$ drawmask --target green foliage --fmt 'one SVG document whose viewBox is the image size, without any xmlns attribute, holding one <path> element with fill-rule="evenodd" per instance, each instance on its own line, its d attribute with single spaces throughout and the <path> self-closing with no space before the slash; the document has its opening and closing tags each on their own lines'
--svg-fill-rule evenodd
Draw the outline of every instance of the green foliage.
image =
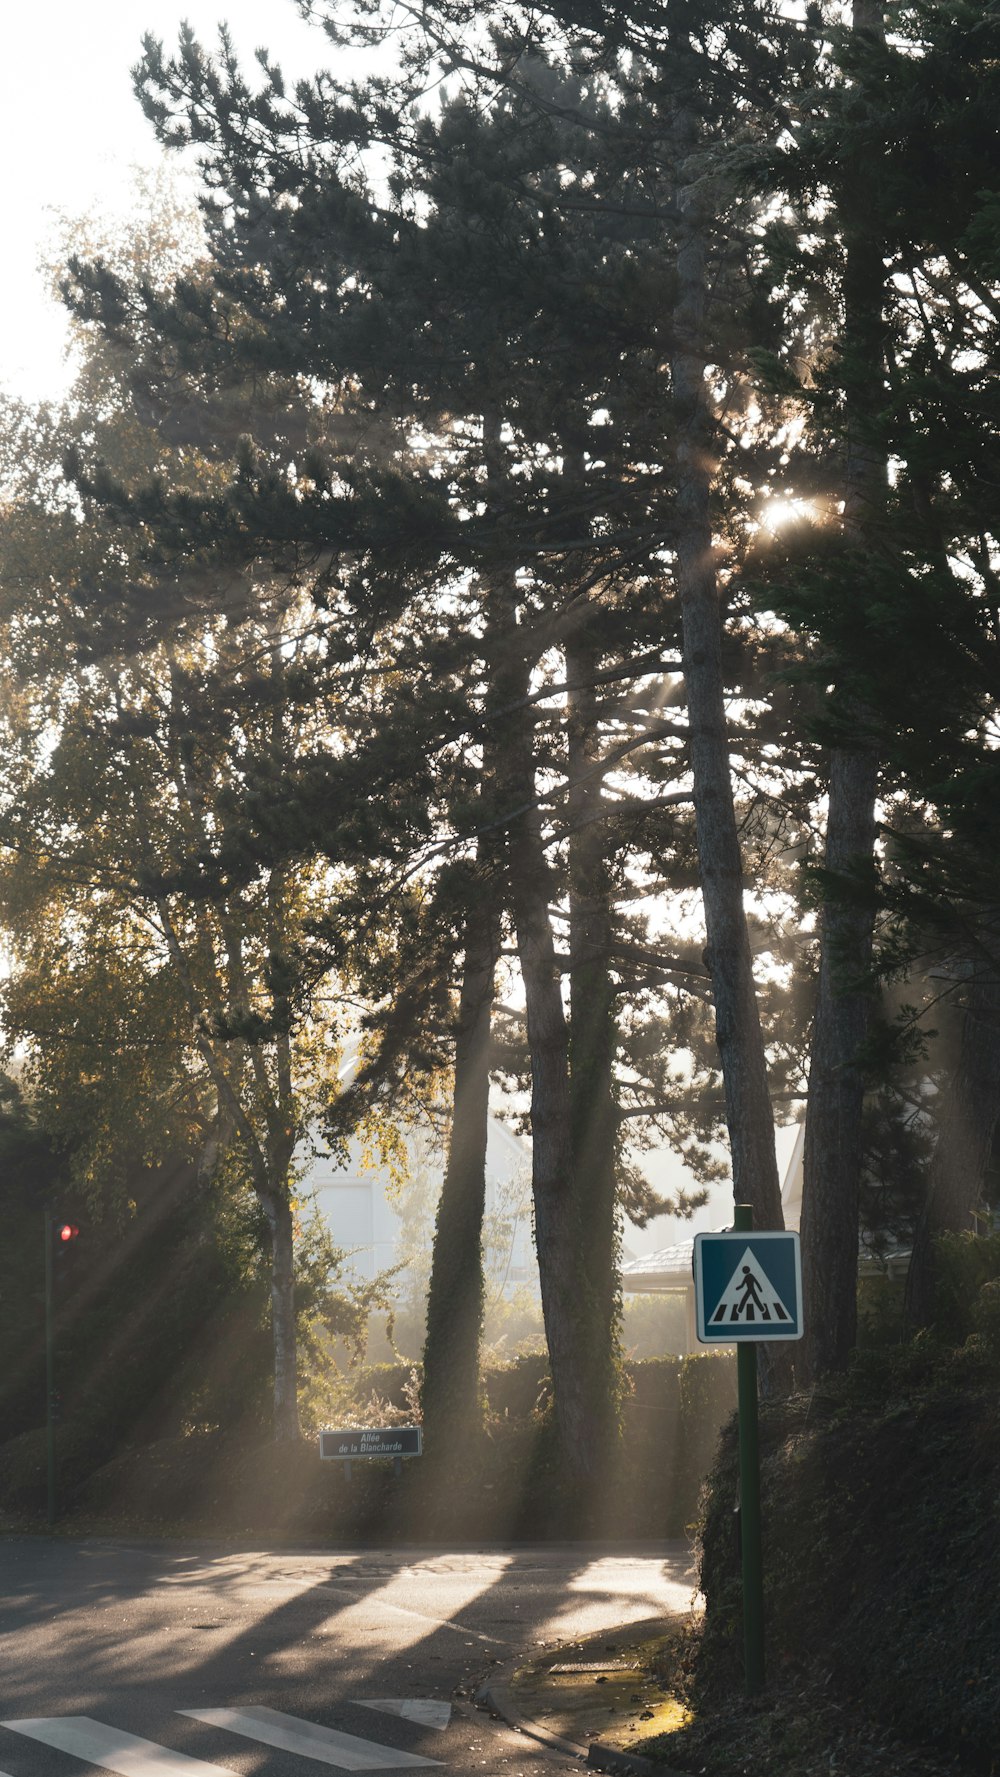
<svg viewBox="0 0 1000 1777">
<path fill-rule="evenodd" d="M 632 1361 L 655 1358 L 665 1353 L 680 1353 L 686 1348 L 688 1334 L 686 1304 L 683 1296 L 675 1293 L 643 1295 L 629 1293 L 623 1296 L 622 1342 L 627 1358 Z"/>
<path fill-rule="evenodd" d="M 321 1366 L 307 1364 L 305 1377 L 300 1389 L 300 1418 L 305 1436 L 312 1437 L 325 1428 L 375 1427 L 420 1422 L 419 1369 L 416 1365 L 359 1362 L 355 1367 L 343 1370 L 328 1362 Z"/>
<path fill-rule="evenodd" d="M 731 1418 L 736 1402 L 736 1374 L 734 1357 L 708 1353 L 682 1358 L 678 1371 L 680 1418 L 678 1490 L 687 1499 L 696 1498 L 702 1479 L 710 1470 L 721 1428 Z"/>
<path fill-rule="evenodd" d="M 1000 1276 L 994 1275 L 979 1288 L 973 1307 L 973 1316 L 975 1331 L 981 1340 L 988 1358 L 1000 1368 Z"/>
<path fill-rule="evenodd" d="M 859 701 L 883 766 L 888 867 L 869 886 L 887 910 L 878 967 L 885 976 L 927 958 L 995 952 L 992 874 L 997 842 L 993 726 L 997 692 L 996 511 L 991 491 L 1000 425 L 997 402 L 996 187 L 997 16 L 994 8 L 920 4 L 894 9 L 887 44 L 835 27 L 822 92 L 815 92 L 806 124 L 774 170 L 786 196 L 759 267 L 769 300 L 781 307 L 782 364 L 798 370 L 816 488 L 813 522 L 788 532 L 772 546 L 770 600 L 815 641 L 809 671 L 820 689 L 812 724 L 826 739 L 848 738 L 852 699 Z M 863 561 L 828 532 L 823 481 L 842 467 L 844 391 L 872 372 L 848 350 L 829 351 L 830 302 L 844 276 L 845 239 L 862 216 L 884 266 L 884 328 L 875 350 L 887 363 L 881 398 L 866 403 L 865 444 L 894 467 L 874 551 Z M 826 885 L 849 898 L 851 883 Z"/>
<path fill-rule="evenodd" d="M 193 1168 L 181 1162 L 129 1178 L 130 1203 L 118 1216 L 107 1209 L 102 1217 L 64 1182 L 45 1142 L 16 1105 L 0 1128 L 7 1159 L 0 1188 L 7 1231 L 1 1300 L 0 1349 L 5 1357 L 0 1409 L 11 1442 L 5 1448 L 2 1497 L 11 1509 L 40 1509 L 44 1502 L 43 1200 L 47 1197 L 82 1229 L 78 1241 L 55 1261 L 55 1378 L 60 1403 L 57 1439 L 61 1490 L 64 1504 L 93 1471 L 125 1452 L 167 1439 L 211 1433 L 242 1438 L 262 1434 L 268 1422 L 271 1373 L 267 1228 L 253 1193 L 200 1183 Z M 354 1287 L 342 1277 L 343 1255 L 332 1248 L 323 1228 L 308 1219 L 297 1244 L 299 1309 L 303 1349 L 302 1406 L 307 1425 L 326 1420 L 331 1377 L 340 1378 L 329 1357 L 329 1342 L 336 1336 L 360 1348 L 374 1303 L 389 1308 L 389 1278 Z"/>
<path fill-rule="evenodd" d="M 132 1202 L 125 1214 L 97 1216 L 93 1207 L 63 1185 L 56 1198 L 59 1214 L 77 1220 L 81 1232 L 71 1251 L 54 1259 L 54 1362 L 59 1411 L 57 1440 L 67 1480 L 75 1482 L 121 1447 L 180 1433 L 186 1425 L 260 1423 L 268 1393 L 267 1268 L 251 1205 L 200 1187 L 191 1169 L 180 1163 L 131 1178 Z M 0 1404 L 10 1433 L 25 1425 L 24 1478 L 11 1484 L 44 1498 L 44 1449 L 41 1440 L 45 1417 L 42 1267 L 44 1240 L 40 1200 L 18 1214 L 15 1179 L 6 1171 L 2 1189 L 12 1257 L 20 1257 L 20 1275 L 7 1277 L 3 1298 L 6 1321 L 18 1328 L 19 1360 L 5 1365 Z M 30 1481 L 31 1452 L 38 1459 Z"/>
<path fill-rule="evenodd" d="M 296 1147 L 340 1096 L 338 1140 L 362 1123 L 390 1140 L 382 1095 L 412 1096 L 441 1063 L 436 1040 L 410 1069 L 412 1027 L 444 1022 L 447 969 L 426 965 L 418 893 L 399 892 L 373 940 L 354 931 L 371 920 L 382 801 L 363 769 L 359 796 L 342 738 L 337 647 L 320 642 L 313 603 L 281 550 L 247 555 L 224 522 L 183 561 L 164 559 L 154 521 L 218 507 L 221 463 L 266 483 L 270 474 L 260 432 L 308 434 L 320 408 L 303 385 L 232 381 L 224 390 L 185 375 L 162 340 L 129 330 L 125 307 L 103 334 L 92 334 L 75 403 L 34 427 L 18 417 L 25 452 L 12 451 L 11 505 L 0 569 L 0 626 L 3 630 L 0 906 L 13 962 L 3 986 L 5 1040 L 20 1051 L 38 1122 L 62 1150 L 93 1217 L 128 1216 L 130 1179 L 168 1151 L 240 1196 L 249 1186 L 267 1215 L 273 1249 L 276 1424 L 294 1421 L 294 1325 L 288 1240 Z M 364 1058 L 367 1092 L 338 1092 L 344 1025 L 341 992 L 363 972 L 370 1005 L 393 995 L 386 979 L 416 955 L 425 964 L 416 1012 L 388 1057 Z M 179 277 L 189 312 L 206 317 L 203 262 L 179 269 L 166 238 L 177 218 L 164 215 L 102 260 L 95 286 L 161 295 Z M 309 1356 L 315 1370 L 323 1336 L 359 1338 L 369 1310 L 386 1306 L 385 1282 L 349 1309 L 341 1291 L 323 1299 L 322 1258 L 301 1249 Z M 87 516 L 64 480 L 89 452 L 94 458 Z M 310 810 L 338 808 L 317 839 Z M 353 853 L 337 823 L 361 822 Z M 171 387 L 165 408 L 158 403 L 158 375 Z M 363 698 L 352 699 L 355 735 Z"/>
<path fill-rule="evenodd" d="M 973 1333 L 992 1325 L 990 1314 L 992 1300 L 992 1287 L 1000 1276 L 1000 1231 L 989 1236 L 970 1233 L 941 1235 L 936 1244 L 934 1330 L 938 1338 L 949 1346 L 960 1346 Z M 980 1315 L 984 1316 L 984 1328 L 980 1327 Z"/>
<path fill-rule="evenodd" d="M 897 1054 L 891 1059 L 866 1096 L 862 1122 L 864 1150 L 860 1200 L 860 1225 L 866 1250 L 880 1258 L 891 1248 L 908 1245 L 926 1195 L 928 1166 L 933 1149 L 933 1130 L 921 1099 L 920 1082 L 927 1077 L 927 1068 L 900 1068 Z"/>
<path fill-rule="evenodd" d="M 0 1203 L 3 1213 L 4 1238 L 0 1250 L 0 1398 L 6 1435 L 10 1438 L 38 1424 L 44 1416 L 45 1377 L 43 1327 L 45 1256 L 44 1218 L 46 1203 L 57 1213 L 86 1227 L 86 1207 L 70 1181 L 67 1155 L 59 1152 L 31 1116 L 15 1083 L 0 1075 Z M 59 1280 L 63 1291 L 79 1284 L 79 1273 L 71 1263 Z"/>
<path fill-rule="evenodd" d="M 875 1349 L 898 1345 L 910 1336 L 905 1313 L 905 1280 L 891 1279 L 886 1275 L 859 1277 L 858 1292 L 858 1346 L 860 1350 Z"/>
<path fill-rule="evenodd" d="M 498 1419 L 527 1422 L 547 1409 L 551 1401 L 551 1386 L 547 1356 L 542 1353 L 521 1356 L 510 1362 L 490 1367 L 485 1374 L 486 1397 L 490 1413 Z"/>
<path fill-rule="evenodd" d="M 526 1283 L 509 1292 L 498 1290 L 488 1298 L 484 1317 L 483 1340 L 486 1366 L 502 1362 L 506 1356 L 517 1356 L 543 1352 L 545 1348 L 544 1324 L 538 1294 Z"/>
<path fill-rule="evenodd" d="M 545 1358 L 527 1356 L 485 1373 L 488 1413 L 484 1435 L 457 1440 L 447 1467 L 448 1486 L 425 1485 L 421 1461 L 408 1462 L 398 1483 L 389 1463 L 358 1464 L 349 1489 L 337 1464 L 320 1465 L 313 1438 L 293 1447 L 265 1444 L 267 1349 L 257 1295 L 257 1356 L 244 1344 L 244 1359 L 255 1361 L 257 1402 L 243 1379 L 242 1413 L 219 1411 L 238 1345 L 232 1335 L 218 1353 L 181 1366 L 184 1374 L 129 1425 L 72 1414 L 59 1432 L 60 1496 L 68 1521 L 74 1525 L 233 1534 L 245 1532 L 351 1541 L 517 1537 L 527 1541 L 566 1535 L 571 1527 L 586 1537 L 682 1536 L 693 1518 L 705 1466 L 710 1462 L 720 1427 L 731 1412 L 735 1382 L 732 1362 L 715 1356 L 629 1365 L 622 1444 L 614 1451 L 603 1496 L 584 1502 L 562 1471 L 552 1433 L 551 1387 Z M 418 1422 L 419 1373 L 412 1365 L 359 1365 L 306 1397 L 305 1417 L 342 1427 Z M 0 1507 L 22 1521 L 37 1521 L 44 1508 L 44 1433 L 40 1427 L 0 1446 Z M 202 1331 L 232 1334 L 240 1319 L 239 1299 L 206 1316 Z M 141 1387 L 129 1370 L 123 1377 L 133 1405 Z M 155 1352 L 144 1374 L 155 1381 L 159 1359 Z"/>
</svg>

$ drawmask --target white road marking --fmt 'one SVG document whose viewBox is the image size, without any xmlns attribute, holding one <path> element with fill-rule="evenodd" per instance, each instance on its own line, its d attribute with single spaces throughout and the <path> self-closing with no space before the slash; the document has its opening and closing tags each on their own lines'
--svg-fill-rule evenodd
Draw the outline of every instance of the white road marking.
<svg viewBox="0 0 1000 1777">
<path fill-rule="evenodd" d="M 241 1709 L 182 1710 L 180 1714 L 274 1747 L 350 1771 L 388 1771 L 400 1769 L 438 1767 L 440 1762 L 376 1743 L 263 1706 L 249 1706 Z"/>
<path fill-rule="evenodd" d="M 445 1701 L 433 1699 L 385 1699 L 352 1699 L 359 1706 L 393 1715 L 441 1731 L 449 1726 L 451 1715 L 451 1705 Z"/>
<path fill-rule="evenodd" d="M 86 1716 L 69 1716 L 53 1718 L 30 1718 L 3 1721 L 0 1725 L 93 1764 L 118 1773 L 120 1777 L 233 1777 L 233 1773 L 221 1767 L 166 1748 L 158 1744 L 121 1731 Z"/>
<path fill-rule="evenodd" d="M 393 1603 L 379 1594 L 376 1600 L 378 1611 L 382 1613 L 388 1611 L 427 1623 L 432 1623 L 437 1627 L 458 1634 L 469 1645 L 473 1639 L 499 1646 L 509 1646 L 509 1639 L 501 1638 L 431 1614 Z M 371 1595 L 332 1584 L 324 1584 L 314 1588 L 343 1598 L 355 1606 L 373 1602 Z"/>
</svg>

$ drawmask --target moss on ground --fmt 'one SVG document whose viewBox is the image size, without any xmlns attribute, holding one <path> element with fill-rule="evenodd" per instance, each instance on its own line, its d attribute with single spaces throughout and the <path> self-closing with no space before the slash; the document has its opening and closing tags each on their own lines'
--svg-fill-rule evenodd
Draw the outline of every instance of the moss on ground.
<svg viewBox="0 0 1000 1777">
<path fill-rule="evenodd" d="M 673 1687 L 669 1676 L 675 1665 L 674 1651 L 684 1632 L 684 1619 L 678 1618 L 665 1627 L 662 1621 L 634 1624 L 609 1639 L 606 1631 L 545 1651 L 515 1673 L 506 1690 L 518 1718 L 581 1747 L 595 1742 L 615 1748 L 643 1746 L 646 1740 L 681 1727 L 689 1718 L 689 1708 Z"/>
</svg>

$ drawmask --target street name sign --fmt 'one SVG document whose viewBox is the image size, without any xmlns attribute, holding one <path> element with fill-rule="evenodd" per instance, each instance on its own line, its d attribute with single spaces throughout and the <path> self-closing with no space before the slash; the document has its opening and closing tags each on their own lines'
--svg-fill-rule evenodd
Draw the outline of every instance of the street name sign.
<svg viewBox="0 0 1000 1777">
<path fill-rule="evenodd" d="M 697 1339 L 704 1344 L 727 1344 L 801 1339 L 803 1330 L 800 1240 L 797 1232 L 728 1232 L 695 1235 L 693 1264 L 695 1284 Z"/>
<path fill-rule="evenodd" d="M 422 1428 L 417 1426 L 372 1429 L 322 1430 L 319 1435 L 321 1460 L 329 1460 L 349 1462 L 368 1458 L 381 1458 L 396 1459 L 422 1455 Z"/>
</svg>

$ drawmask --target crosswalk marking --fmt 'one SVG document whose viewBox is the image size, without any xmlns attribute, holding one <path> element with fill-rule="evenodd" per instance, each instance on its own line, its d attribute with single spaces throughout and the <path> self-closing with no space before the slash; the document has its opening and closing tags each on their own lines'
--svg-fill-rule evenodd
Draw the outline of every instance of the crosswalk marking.
<svg viewBox="0 0 1000 1777">
<path fill-rule="evenodd" d="M 122 1777 L 233 1777 L 233 1773 L 221 1767 L 166 1748 L 158 1744 L 121 1731 L 86 1716 L 51 1717 L 0 1721 L 0 1726 L 117 1773 Z"/>
<path fill-rule="evenodd" d="M 441 1731 L 448 1727 L 451 1719 L 451 1705 L 444 1701 L 433 1699 L 405 1699 L 383 1698 L 379 1699 L 352 1699 L 358 1706 L 392 1715 Z"/>
<path fill-rule="evenodd" d="M 420 1767 L 438 1767 L 440 1762 L 386 1746 L 263 1706 L 248 1706 L 240 1709 L 183 1710 L 178 1713 L 274 1747 L 351 1771 L 387 1771 Z"/>
<path fill-rule="evenodd" d="M 789 1323 L 791 1316 L 753 1251 L 747 1246 L 711 1318 L 712 1326 L 741 1321 L 745 1324 L 768 1323 L 773 1321 Z"/>
</svg>

